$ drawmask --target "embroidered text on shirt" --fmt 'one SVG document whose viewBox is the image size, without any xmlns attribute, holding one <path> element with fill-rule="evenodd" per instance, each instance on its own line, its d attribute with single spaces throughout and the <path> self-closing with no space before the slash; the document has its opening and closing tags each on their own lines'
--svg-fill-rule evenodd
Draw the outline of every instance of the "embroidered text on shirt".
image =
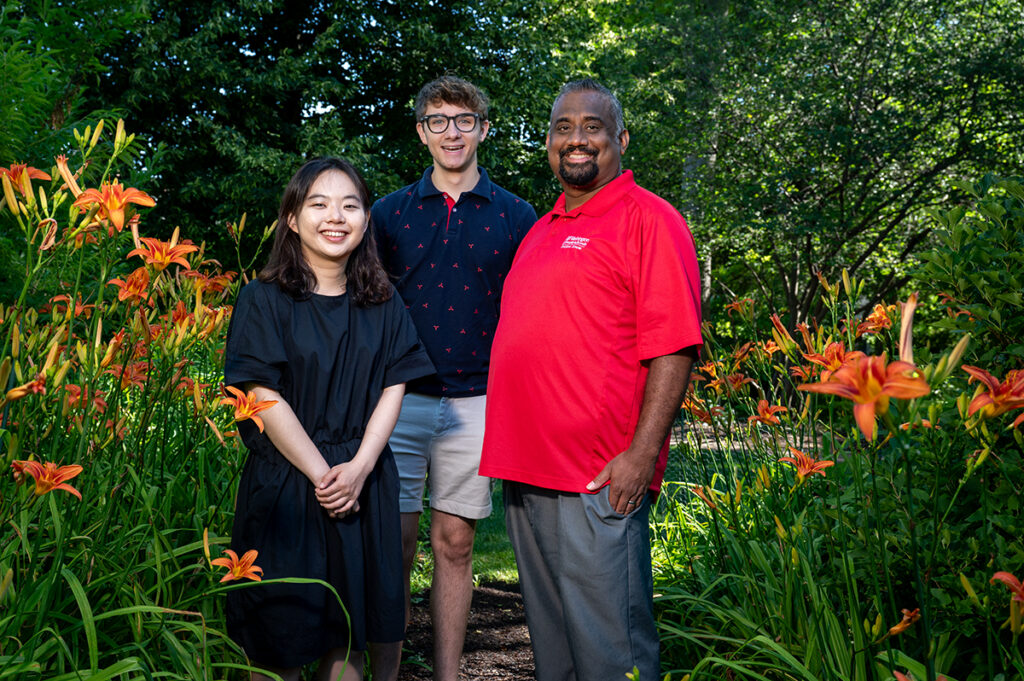
<svg viewBox="0 0 1024 681">
<path fill-rule="evenodd" d="M 582 250 L 589 242 L 589 238 L 573 236 L 568 236 L 560 247 L 564 249 L 569 248 L 577 250 Z"/>
</svg>

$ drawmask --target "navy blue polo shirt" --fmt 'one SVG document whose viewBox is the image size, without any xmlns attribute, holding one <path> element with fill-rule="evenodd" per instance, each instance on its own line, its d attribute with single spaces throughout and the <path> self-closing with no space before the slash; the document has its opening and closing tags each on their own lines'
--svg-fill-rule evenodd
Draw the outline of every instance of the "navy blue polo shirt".
<svg viewBox="0 0 1024 681">
<path fill-rule="evenodd" d="M 380 199 L 371 208 L 372 225 L 384 266 L 395 283 L 438 374 L 409 384 L 408 391 L 440 396 L 461 397 L 485 393 L 492 341 L 498 320 L 501 290 L 519 244 L 536 220 L 536 213 L 528 203 L 491 182 L 485 170 L 480 168 L 480 178 L 474 189 L 462 193 L 456 202 L 433 185 L 431 166 L 419 181 Z"/>
</svg>

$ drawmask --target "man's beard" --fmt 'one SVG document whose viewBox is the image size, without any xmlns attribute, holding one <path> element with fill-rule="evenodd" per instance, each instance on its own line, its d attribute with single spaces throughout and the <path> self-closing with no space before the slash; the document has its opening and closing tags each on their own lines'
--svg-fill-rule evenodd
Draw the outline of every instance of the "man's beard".
<svg viewBox="0 0 1024 681">
<path fill-rule="evenodd" d="M 598 177 L 599 167 L 595 159 L 598 153 L 586 147 L 573 147 L 559 152 L 559 174 L 566 183 L 572 186 L 585 186 L 591 183 Z M 567 164 L 565 160 L 566 155 L 578 151 L 592 154 L 591 160 L 582 164 Z"/>
</svg>

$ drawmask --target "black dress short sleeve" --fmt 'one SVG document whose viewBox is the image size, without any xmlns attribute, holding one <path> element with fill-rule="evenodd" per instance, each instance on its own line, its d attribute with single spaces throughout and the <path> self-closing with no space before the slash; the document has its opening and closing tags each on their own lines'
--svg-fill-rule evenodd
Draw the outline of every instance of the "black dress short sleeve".
<svg viewBox="0 0 1024 681">
<path fill-rule="evenodd" d="M 389 350 L 385 368 L 384 387 L 395 385 L 433 374 L 435 370 L 418 335 L 409 315 L 398 293 L 394 291 L 391 299 L 387 302 L 390 321 L 389 327 L 390 337 L 387 342 Z"/>
<path fill-rule="evenodd" d="M 278 391 L 282 388 L 281 381 L 287 358 L 281 332 L 287 328 L 286 320 L 281 317 L 288 314 L 288 309 L 280 304 L 281 295 L 274 295 L 269 285 L 254 280 L 240 291 L 229 327 L 225 352 L 225 384 L 236 386 L 250 382 Z"/>
</svg>

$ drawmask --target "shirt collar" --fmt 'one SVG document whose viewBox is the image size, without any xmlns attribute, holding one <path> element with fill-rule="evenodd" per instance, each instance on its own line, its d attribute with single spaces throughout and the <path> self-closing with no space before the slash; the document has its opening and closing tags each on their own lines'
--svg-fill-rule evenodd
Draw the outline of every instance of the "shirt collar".
<svg viewBox="0 0 1024 681">
<path fill-rule="evenodd" d="M 552 210 L 553 216 L 573 216 L 586 215 L 594 217 L 601 216 L 617 203 L 629 191 L 636 186 L 632 171 L 626 169 L 622 174 L 606 184 L 593 196 L 584 203 L 571 211 L 566 211 L 566 198 L 564 192 L 559 196 Z"/>
<path fill-rule="evenodd" d="M 464 193 L 476 196 L 490 202 L 493 196 L 493 186 L 485 169 L 478 166 L 480 177 L 477 183 L 473 188 Z M 436 187 L 432 181 L 433 166 L 429 166 L 424 172 L 418 184 L 417 192 L 421 199 L 431 196 L 437 196 L 443 193 Z"/>
</svg>

